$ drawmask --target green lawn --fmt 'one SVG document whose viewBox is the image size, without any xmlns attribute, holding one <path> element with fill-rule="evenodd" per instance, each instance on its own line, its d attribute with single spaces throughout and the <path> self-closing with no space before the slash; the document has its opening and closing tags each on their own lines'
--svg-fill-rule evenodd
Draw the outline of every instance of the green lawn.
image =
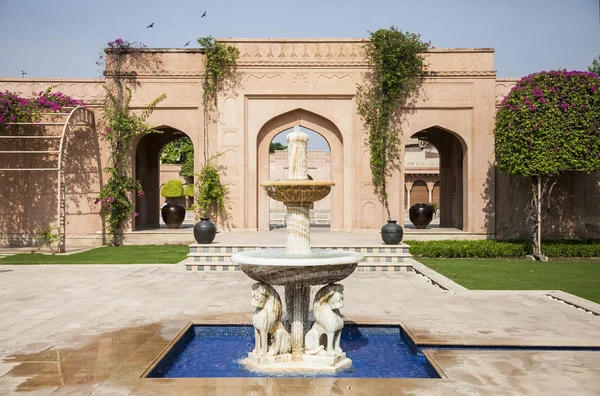
<svg viewBox="0 0 600 396">
<path fill-rule="evenodd" d="M 600 259 L 589 259 L 564 259 L 542 263 L 538 263 L 526 260 L 492 259 L 419 259 L 420 262 L 469 289 L 482 290 L 560 290 L 600 303 Z"/>
<path fill-rule="evenodd" d="M 141 245 L 137 246 L 101 247 L 84 252 L 67 255 L 18 254 L 0 259 L 0 264 L 150 264 L 157 263 L 164 264 L 177 263 L 185 259 L 187 253 L 189 253 L 189 247 L 186 245 Z"/>
</svg>

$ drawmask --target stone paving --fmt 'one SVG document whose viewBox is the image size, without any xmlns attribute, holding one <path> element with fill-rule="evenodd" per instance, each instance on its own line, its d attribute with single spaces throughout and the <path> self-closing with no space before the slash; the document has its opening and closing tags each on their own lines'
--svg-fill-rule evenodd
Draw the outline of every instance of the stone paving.
<svg viewBox="0 0 600 396">
<path fill-rule="evenodd" d="M 188 272 L 180 265 L 54 265 L 50 266 L 0 266 L 0 395 L 18 393 L 30 395 L 157 395 L 161 394 L 268 395 L 382 395 L 399 394 L 424 395 L 600 395 L 600 352 L 568 351 L 508 351 L 428 350 L 446 377 L 441 379 L 265 379 L 140 379 L 141 374 L 190 320 L 213 323 L 251 323 L 250 288 L 253 282 L 240 272 L 222 273 Z M 365 323 L 402 323 L 419 343 L 481 345 L 575 346 L 600 347 L 600 317 L 551 298 L 547 294 L 572 300 L 600 313 L 600 305 L 559 292 L 539 291 L 469 291 L 457 286 L 450 292 L 436 287 L 416 273 L 365 273 L 354 274 L 345 281 L 345 305 L 342 311 L 347 320 Z"/>
</svg>

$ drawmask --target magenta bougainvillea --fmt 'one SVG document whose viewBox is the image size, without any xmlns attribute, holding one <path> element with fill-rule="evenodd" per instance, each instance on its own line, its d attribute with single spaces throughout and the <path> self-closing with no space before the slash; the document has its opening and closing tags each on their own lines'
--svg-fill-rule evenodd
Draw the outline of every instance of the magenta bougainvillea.
<svg viewBox="0 0 600 396">
<path fill-rule="evenodd" d="M 42 118 L 42 114 L 64 112 L 66 107 L 86 106 L 83 101 L 74 99 L 60 92 L 51 92 L 52 86 L 46 90 L 38 93 L 34 93 L 29 97 L 23 97 L 20 93 L 8 92 L 10 91 L 0 92 L 0 123 L 33 123 L 40 122 Z"/>
<path fill-rule="evenodd" d="M 589 173 L 600 171 L 600 79 L 596 74 L 589 72 L 558 70 L 538 73 L 523 77 L 512 89 L 502 102 L 496 117 L 495 136 L 496 164 L 501 171 L 508 174 L 528 177 L 531 182 L 531 199 L 526 220 L 533 245 L 533 257 L 539 260 L 546 260 L 541 248 L 542 223 L 552 208 L 550 198 L 560 174 L 569 171 L 577 171 Z"/>
<path fill-rule="evenodd" d="M 566 171 L 581 171 L 589 173 L 600 170 L 600 78 L 592 72 L 557 70 L 533 74 L 523 77 L 512 89 L 502 102 L 496 117 L 495 137 L 497 166 L 505 173 L 524 176 L 539 176 L 556 175 Z"/>
</svg>

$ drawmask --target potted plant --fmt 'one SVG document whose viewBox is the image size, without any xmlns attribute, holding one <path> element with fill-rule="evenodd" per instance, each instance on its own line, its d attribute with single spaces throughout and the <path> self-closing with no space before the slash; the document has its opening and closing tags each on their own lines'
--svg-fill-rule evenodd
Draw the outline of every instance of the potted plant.
<svg viewBox="0 0 600 396">
<path fill-rule="evenodd" d="M 224 222 L 228 215 L 226 202 L 228 191 L 227 187 L 221 182 L 219 171 L 214 161 L 219 155 L 210 158 L 207 164 L 201 170 L 198 176 L 197 187 L 198 192 L 196 205 L 202 220 L 194 225 L 194 236 L 197 242 L 204 244 L 211 243 L 214 239 L 216 235 L 216 227 L 214 223 L 210 221 L 211 216 L 216 221 L 220 220 Z"/>
<path fill-rule="evenodd" d="M 409 217 L 412 224 L 418 229 L 425 229 L 430 224 L 433 219 L 434 209 L 435 204 L 431 203 L 417 203 L 410 207 L 409 212 Z"/>
<path fill-rule="evenodd" d="M 180 227 L 184 220 L 186 211 L 184 206 L 174 201 L 176 199 L 183 197 L 183 190 L 182 181 L 173 179 L 175 180 L 170 180 L 163 185 L 161 189 L 161 195 L 167 199 L 167 201 L 163 206 L 161 210 L 161 215 L 164 222 L 169 229 L 176 229 Z"/>
<path fill-rule="evenodd" d="M 388 200 L 387 179 L 398 167 L 401 149 L 401 123 L 408 111 L 412 108 L 423 79 L 423 72 L 426 67 L 423 55 L 431 44 L 421 41 L 420 35 L 401 31 L 393 26 L 389 29 L 380 29 L 370 34 L 370 39 L 364 47 L 370 70 L 366 73 L 363 85 L 359 86 L 357 93 L 357 106 L 368 133 L 367 138 L 370 150 L 370 165 L 374 190 L 387 212 L 388 223 L 381 228 L 382 239 L 387 244 L 398 244 L 402 240 L 403 230 L 391 217 Z"/>
</svg>

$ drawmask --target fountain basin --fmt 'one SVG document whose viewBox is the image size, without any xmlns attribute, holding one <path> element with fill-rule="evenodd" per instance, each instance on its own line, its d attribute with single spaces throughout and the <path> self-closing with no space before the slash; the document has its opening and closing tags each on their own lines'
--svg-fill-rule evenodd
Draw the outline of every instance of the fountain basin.
<svg viewBox="0 0 600 396">
<path fill-rule="evenodd" d="M 236 253 L 231 258 L 232 262 L 238 264 L 241 270 L 248 276 L 255 281 L 272 285 L 290 286 L 297 285 L 323 285 L 338 282 L 344 279 L 354 272 L 359 262 L 364 261 L 364 256 L 359 253 L 335 250 L 313 249 L 308 254 L 291 254 L 282 249 L 265 249 Z"/>
<path fill-rule="evenodd" d="M 301 206 L 315 202 L 324 198 L 330 193 L 331 187 L 335 185 L 334 183 L 325 181 L 303 180 L 285 180 L 283 181 L 271 181 L 263 182 L 262 185 L 266 189 L 268 196 L 275 200 L 284 202 L 287 205 L 292 205 Z"/>
</svg>

